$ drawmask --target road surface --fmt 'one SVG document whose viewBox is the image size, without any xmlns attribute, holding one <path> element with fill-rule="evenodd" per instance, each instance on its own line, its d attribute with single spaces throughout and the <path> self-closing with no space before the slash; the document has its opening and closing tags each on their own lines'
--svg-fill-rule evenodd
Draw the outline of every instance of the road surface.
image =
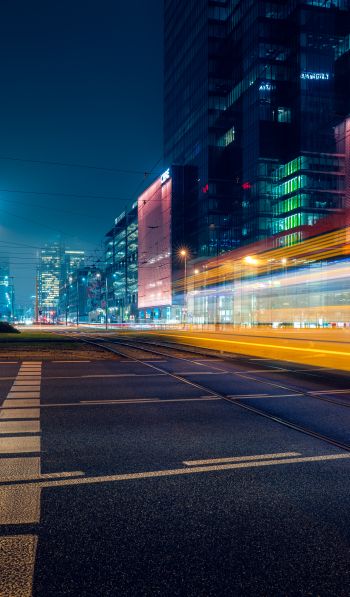
<svg viewBox="0 0 350 597">
<path fill-rule="evenodd" d="M 350 377 L 338 372 L 245 357 L 229 360 L 162 350 L 166 355 L 147 353 L 93 338 L 120 353 L 117 359 L 83 362 L 0 362 L 0 471 L 1 483 L 0 596 L 36 595 L 131 596 L 297 595 L 344 596 L 350 593 L 349 565 L 350 557 Z M 247 409 L 243 406 L 257 408 L 261 414 Z M 261 413 L 282 419 L 266 418 Z"/>
</svg>

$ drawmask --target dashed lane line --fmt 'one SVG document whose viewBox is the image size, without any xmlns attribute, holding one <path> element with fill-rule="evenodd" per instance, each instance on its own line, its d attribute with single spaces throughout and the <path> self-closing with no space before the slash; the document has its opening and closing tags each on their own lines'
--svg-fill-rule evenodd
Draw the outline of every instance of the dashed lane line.
<svg viewBox="0 0 350 597">
<path fill-rule="evenodd" d="M 237 399 L 237 400 L 242 399 L 258 399 L 256 398 L 262 399 L 279 398 L 304 396 L 304 394 L 302 393 L 290 393 L 286 394 L 252 394 L 238 395 L 232 394 L 234 395 L 227 395 L 227 397 L 234 400 Z"/>
<path fill-rule="evenodd" d="M 120 374 L 89 374 L 85 375 L 63 376 L 45 376 L 45 380 L 73 379 L 97 379 L 117 378 L 140 377 L 154 377 L 167 376 L 167 373 L 146 373 L 142 374 L 132 373 L 124 373 Z"/>
<path fill-rule="evenodd" d="M 190 466 L 207 465 L 229 463 L 247 461 L 245 462 L 262 460 L 271 459 L 286 458 L 290 457 L 301 456 L 300 452 L 285 452 L 283 453 L 263 454 L 243 456 L 239 456 L 219 458 L 204 459 L 200 460 L 195 460 L 183 461 L 183 465 Z"/>
<path fill-rule="evenodd" d="M 141 404 L 150 404 L 148 403 L 164 404 L 178 402 L 196 402 L 217 401 L 222 400 L 222 398 L 213 396 L 213 397 L 186 398 L 166 399 L 144 399 L 116 400 L 112 400 L 80 401 L 80 404 L 89 405 L 117 405 L 134 404 L 132 405 Z"/>
</svg>

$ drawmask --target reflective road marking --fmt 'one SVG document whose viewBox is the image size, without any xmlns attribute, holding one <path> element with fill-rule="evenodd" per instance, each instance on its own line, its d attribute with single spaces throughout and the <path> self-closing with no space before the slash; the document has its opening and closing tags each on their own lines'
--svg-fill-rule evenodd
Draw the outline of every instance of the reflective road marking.
<svg viewBox="0 0 350 597">
<path fill-rule="evenodd" d="M 37 537 L 32 535 L 23 535 L 21 536 L 15 535 L 0 538 L 0 588 L 2 597 L 30 597 L 32 593 L 33 571 L 34 567 L 37 542 Z"/>
<path fill-rule="evenodd" d="M 91 477 L 84 477 L 42 481 L 40 476 L 37 482 L 31 482 L 25 483 L 25 487 L 33 487 L 47 488 L 69 486 L 76 486 L 103 483 L 163 477 L 187 475 L 193 474 L 234 470 L 253 468 L 257 468 L 269 466 L 324 462 L 350 459 L 350 453 L 329 454 L 314 456 L 296 457 L 276 459 L 246 461 L 241 461 L 246 457 L 241 457 L 240 462 L 202 466 L 192 466 L 185 468 L 168 469 L 162 470 L 101 476 Z"/>
<path fill-rule="evenodd" d="M 40 456 L 23 456 L 15 458 L 8 457 L 12 454 L 31 454 L 40 452 L 40 408 L 27 408 L 39 405 L 41 374 L 41 364 L 30 365 L 24 362 L 0 410 L 0 435 L 8 434 L 6 437 L 0 437 L 0 512 L 0 525 L 29 525 L 38 524 L 40 519 L 40 501 L 41 487 L 17 483 L 40 476 Z M 0 538 L 0 597 L 30 597 L 32 593 L 33 578 L 37 543 L 37 536 L 25 533 Z M 3 485 L 7 482 L 13 483 L 10 485 Z"/>
<path fill-rule="evenodd" d="M 217 464 L 229 462 L 256 461 L 268 459 L 287 458 L 285 457 L 301 456 L 301 454 L 297 452 L 288 452 L 284 453 L 263 454 L 248 456 L 240 456 L 220 458 L 216 458 L 201 460 L 192 460 L 183 462 L 186 466 L 205 465 Z"/>
</svg>

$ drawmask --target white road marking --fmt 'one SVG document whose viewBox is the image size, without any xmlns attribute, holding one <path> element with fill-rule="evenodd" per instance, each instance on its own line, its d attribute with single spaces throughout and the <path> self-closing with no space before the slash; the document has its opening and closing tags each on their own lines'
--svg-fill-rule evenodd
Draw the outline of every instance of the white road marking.
<svg viewBox="0 0 350 597">
<path fill-rule="evenodd" d="M 37 543 L 37 537 L 34 535 L 14 535 L 0 538 L 0 580 L 1 596 L 6 597 L 32 597 L 33 574 Z M 13 566 L 9 566 L 9 562 L 13 562 Z"/>
<path fill-rule="evenodd" d="M 41 488 L 36 484 L 31 485 L 18 485 L 0 486 L 0 525 L 10 525 L 31 524 L 38 523 L 40 518 L 40 498 Z M 16 561 L 12 562 L 8 561 L 8 566 L 16 565 Z M 1 578 L 0 579 L 0 595 L 3 595 L 2 591 Z"/>
<path fill-rule="evenodd" d="M 187 466 L 206 465 L 217 464 L 229 462 L 243 462 L 256 461 L 270 459 L 284 458 L 296 456 L 301 456 L 301 454 L 297 452 L 288 452 L 284 453 L 263 454 L 255 455 L 241 456 L 218 458 L 214 458 L 201 460 L 197 460 L 183 461 L 183 464 Z"/>
<path fill-rule="evenodd" d="M 306 393 L 311 394 L 346 394 L 350 393 L 350 389 L 331 389 L 329 390 L 325 390 L 309 391 Z"/>
<path fill-rule="evenodd" d="M 40 477 L 40 457 L 17 457 L 15 458 L 0 458 L 0 478 L 1 482 L 29 479 Z"/>
<path fill-rule="evenodd" d="M 276 466 L 307 463 L 316 463 L 350 459 L 350 452 L 345 453 L 329 454 L 315 456 L 296 457 L 280 459 L 273 459 L 258 461 L 247 461 L 243 462 L 191 467 L 186 468 L 168 469 L 135 473 L 130 473 L 101 476 L 66 479 L 61 479 L 50 481 L 35 483 L 30 482 L 25 484 L 26 487 L 36 487 L 45 488 L 86 485 L 110 482 L 115 482 L 162 477 L 188 475 L 200 473 L 216 472 L 254 468 L 259 468 L 269 466 Z"/>
<path fill-rule="evenodd" d="M 16 391 L 14 392 L 10 391 L 8 395 L 8 398 L 40 398 L 40 392 L 26 391 Z"/>
<path fill-rule="evenodd" d="M 22 380 L 23 378 L 27 378 L 32 379 L 33 377 L 39 379 L 40 379 L 40 374 L 37 372 L 32 371 L 28 372 L 18 373 L 17 378 L 18 380 Z"/>
<path fill-rule="evenodd" d="M 18 364 L 18 361 L 0 361 L 0 365 L 16 364 Z"/>
<path fill-rule="evenodd" d="M 41 400 L 37 399 L 25 399 L 17 398 L 15 399 L 9 399 L 5 400 L 3 404 L 3 408 L 9 408 L 14 407 L 12 408 L 29 407 L 35 407 L 39 406 Z"/>
<path fill-rule="evenodd" d="M 270 394 L 258 394 L 236 395 L 227 395 L 228 398 L 233 399 L 244 399 L 251 398 L 249 399 L 261 398 L 259 399 L 272 398 L 293 397 L 302 396 L 305 394 L 301 393 L 289 393 L 287 394 L 278 394 L 274 395 Z"/>
<path fill-rule="evenodd" d="M 2 408 L 0 412 L 0 420 L 15 419 L 39 419 L 40 415 L 40 409 L 35 409 L 30 408 L 26 409 L 22 408 L 10 408 L 4 409 Z M 1 420 L 0 423 L 1 425 Z"/>
<path fill-rule="evenodd" d="M 130 373 L 126 373 L 124 374 L 89 374 L 85 375 L 65 376 L 46 376 L 45 379 L 55 380 L 62 379 L 74 379 L 78 380 L 81 379 L 96 379 L 100 378 L 104 379 L 111 378 L 116 378 L 139 377 L 154 377 L 167 376 L 167 373 L 146 373 L 142 374 Z"/>
<path fill-rule="evenodd" d="M 22 365 L 12 386 L 0 410 L 0 436 L 7 433 L 7 437 L 0 437 L 0 482 L 24 481 L 40 475 L 40 457 L 24 456 L 16 458 L 7 457 L 11 454 L 26 454 L 39 453 L 41 443 L 40 434 L 39 408 L 25 408 L 39 405 L 41 374 L 41 364 L 32 366 L 28 363 Z M 33 578 L 37 543 L 37 536 L 23 534 L 15 536 L 5 536 L 0 539 L 0 597 L 30 597 L 32 593 Z M 40 519 L 40 503 L 41 487 L 19 484 L 6 486 L 0 485 L 0 525 L 12 525 L 37 524 Z"/>
<path fill-rule="evenodd" d="M 16 458 L 6 458 L 0 459 L 0 479 L 2 484 L 7 483 L 11 483 L 10 487 L 14 486 L 12 482 L 17 481 L 38 481 L 56 479 L 79 477 L 84 476 L 84 471 L 72 471 L 43 474 L 40 473 L 40 457 L 24 457 L 20 458 Z"/>
<path fill-rule="evenodd" d="M 188 371 L 178 372 L 174 372 L 175 375 L 202 375 L 223 375 L 229 373 L 228 371 L 222 371 L 218 372 L 214 371 L 215 372 L 208 372 L 199 370 L 197 371 Z"/>
<path fill-rule="evenodd" d="M 24 381 L 24 380 L 15 381 L 13 385 L 13 387 L 17 387 L 30 386 L 39 386 L 40 384 L 40 377 L 38 377 L 38 380 L 28 380 Z"/>
<path fill-rule="evenodd" d="M 259 369 L 242 371 L 242 373 L 278 373 L 290 371 L 291 370 L 274 367 L 275 368 L 267 369 Z"/>
<path fill-rule="evenodd" d="M 32 452 L 40 452 L 40 437 L 33 436 L 29 437 L 25 436 L 17 436 L 13 437 L 0 438 L 0 454 L 10 454 Z"/>
<path fill-rule="evenodd" d="M 0 426 L 0 434 L 19 433 L 40 433 L 40 425 L 39 421 L 31 420 L 25 420 L 23 421 L 6 421 L 8 422 L 3 421 Z M 1 469 L 0 471 L 0 480 L 1 478 Z M 1 466 L 1 460 L 0 463 Z"/>
<path fill-rule="evenodd" d="M 176 402 L 192 402 L 215 401 L 222 400 L 222 398 L 213 396 L 213 397 L 186 398 L 166 399 L 141 399 L 119 400 L 112 400 L 80 401 L 80 404 L 87 405 L 91 404 L 92 405 L 114 405 L 137 404 L 147 404 L 151 403 L 164 404 Z M 52 404 L 47 406 L 53 406 Z"/>
</svg>

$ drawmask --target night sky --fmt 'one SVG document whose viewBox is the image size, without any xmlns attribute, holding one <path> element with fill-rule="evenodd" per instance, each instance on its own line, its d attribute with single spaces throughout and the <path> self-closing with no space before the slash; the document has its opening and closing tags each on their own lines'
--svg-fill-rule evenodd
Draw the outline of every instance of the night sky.
<svg viewBox="0 0 350 597">
<path fill-rule="evenodd" d="M 0 149 L 0 257 L 4 258 L 8 250 L 15 283 L 17 303 L 27 302 L 34 292 L 35 248 L 60 237 L 72 249 L 83 249 L 93 254 L 116 217 L 123 209 L 125 204 L 135 200 L 144 180 L 144 173 L 155 166 L 154 175 L 162 172 L 162 88 L 163 84 L 162 45 L 162 0 L 136 0 L 129 2 L 118 0 L 62 0 L 55 2 L 44 0 L 2 0 L 0 26 L 1 82 L 0 105 L 1 120 Z M 112 170 L 44 164 L 43 161 L 88 165 Z M 132 172 L 122 173 L 118 169 Z"/>
</svg>

